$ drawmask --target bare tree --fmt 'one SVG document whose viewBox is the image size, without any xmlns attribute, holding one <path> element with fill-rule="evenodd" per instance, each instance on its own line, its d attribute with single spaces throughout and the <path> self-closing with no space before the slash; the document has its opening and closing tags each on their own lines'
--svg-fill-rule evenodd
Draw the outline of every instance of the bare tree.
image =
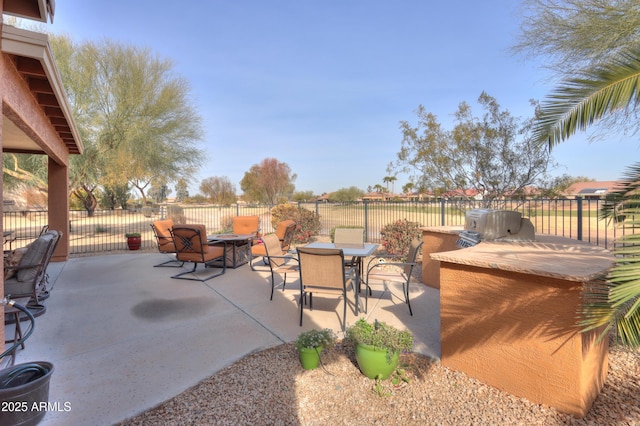
<svg viewBox="0 0 640 426">
<path fill-rule="evenodd" d="M 472 189 L 481 196 L 485 206 L 490 206 L 493 200 L 522 190 L 544 175 L 551 162 L 549 151 L 532 141 L 528 134 L 532 120 L 522 122 L 515 118 L 506 110 L 501 110 L 497 100 L 483 92 L 477 101 L 486 111 L 480 119 L 474 116 L 468 103 L 461 103 L 456 113 L 456 124 L 450 132 L 442 128 L 435 115 L 428 113 L 421 105 L 418 110 L 418 126 L 413 126 L 407 121 L 401 122 L 403 138 L 397 164 L 405 171 L 414 173 L 412 181 L 417 182 L 420 188 L 429 189 L 435 192 Z M 462 197 L 471 198 L 465 191 L 459 191 Z"/>
<path fill-rule="evenodd" d="M 258 164 L 253 165 L 249 171 L 245 173 L 243 178 L 240 183 L 241 188 L 248 200 L 260 202 L 272 206 L 283 202 L 291 198 L 295 189 L 294 183 L 297 175 L 292 173 L 289 166 L 285 163 L 280 162 L 274 158 L 266 158 Z"/>
<path fill-rule="evenodd" d="M 206 197 L 215 204 L 228 205 L 237 202 L 236 195 L 234 186 L 227 177 L 210 177 L 203 180 L 200 185 L 200 190 L 203 194 Z"/>
</svg>

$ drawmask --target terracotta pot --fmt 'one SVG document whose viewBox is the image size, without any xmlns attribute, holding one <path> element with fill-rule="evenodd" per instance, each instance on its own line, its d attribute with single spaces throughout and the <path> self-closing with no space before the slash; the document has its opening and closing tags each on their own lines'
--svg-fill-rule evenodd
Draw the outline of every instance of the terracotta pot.
<svg viewBox="0 0 640 426">
<path fill-rule="evenodd" d="M 136 250 L 140 249 L 141 245 L 141 237 L 127 237 L 127 242 L 129 250 Z"/>
</svg>

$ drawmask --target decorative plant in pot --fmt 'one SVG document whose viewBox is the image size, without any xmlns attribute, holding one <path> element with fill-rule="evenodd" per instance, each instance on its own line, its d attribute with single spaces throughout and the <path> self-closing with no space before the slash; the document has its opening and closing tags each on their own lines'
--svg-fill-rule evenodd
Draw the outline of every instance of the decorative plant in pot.
<svg viewBox="0 0 640 426">
<path fill-rule="evenodd" d="M 355 352 L 356 360 L 361 371 L 366 377 L 373 379 L 387 379 L 395 370 L 398 364 L 400 352 L 408 352 L 413 349 L 414 337 L 410 331 L 402 331 L 385 323 L 375 320 L 372 325 L 362 318 L 346 330 L 346 338 L 355 345 Z"/>
<path fill-rule="evenodd" d="M 141 234 L 137 232 L 133 232 L 131 233 L 126 233 L 125 236 L 127 238 L 127 242 L 129 250 L 136 250 L 140 249 L 141 243 Z"/>
<path fill-rule="evenodd" d="M 330 329 L 326 329 L 318 330 L 314 329 L 301 333 L 296 341 L 296 346 L 298 350 L 300 360 L 303 368 L 309 370 L 317 368 L 320 360 L 320 352 L 325 348 L 333 346 L 336 340 L 336 334 Z"/>
</svg>

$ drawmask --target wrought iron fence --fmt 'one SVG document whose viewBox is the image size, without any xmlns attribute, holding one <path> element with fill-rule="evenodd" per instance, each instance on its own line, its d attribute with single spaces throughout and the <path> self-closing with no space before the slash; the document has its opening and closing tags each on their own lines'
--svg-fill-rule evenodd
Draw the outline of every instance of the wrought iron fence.
<svg viewBox="0 0 640 426">
<path fill-rule="evenodd" d="M 142 249 L 155 249 L 156 245 L 150 225 L 154 221 L 162 218 L 171 217 L 185 223 L 203 223 L 211 234 L 230 231 L 233 216 L 258 215 L 261 219 L 261 233 L 274 232 L 269 206 L 234 205 L 230 206 L 180 206 L 168 204 L 157 208 L 146 208 L 131 210 L 98 210 L 90 217 L 86 211 L 70 211 L 70 238 L 71 254 L 126 250 L 125 232 L 141 232 L 143 242 Z M 465 210 L 482 207 L 479 203 L 464 201 L 437 200 L 431 201 L 389 203 L 377 202 L 341 203 L 299 203 L 298 207 L 315 212 L 319 218 L 321 225 L 320 235 L 328 235 L 337 227 L 364 227 L 368 242 L 380 242 L 380 230 L 386 225 L 402 219 L 415 222 L 422 226 L 447 226 L 464 225 Z M 571 199 L 507 200 L 491 207 L 518 211 L 531 220 L 538 234 L 551 234 L 581 240 L 607 248 L 612 248 L 614 239 L 626 233 L 634 233 L 634 229 L 599 218 L 598 212 L 603 200 Z M 47 211 L 4 212 L 4 230 L 13 232 L 10 237 L 5 237 L 5 249 L 26 245 L 36 237 L 47 223 Z"/>
</svg>

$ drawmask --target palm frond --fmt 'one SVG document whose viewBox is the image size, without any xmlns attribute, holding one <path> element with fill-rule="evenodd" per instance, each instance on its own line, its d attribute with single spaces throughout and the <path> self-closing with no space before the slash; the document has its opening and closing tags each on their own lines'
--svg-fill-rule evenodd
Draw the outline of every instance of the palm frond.
<svg viewBox="0 0 640 426">
<path fill-rule="evenodd" d="M 584 70 L 580 76 L 576 78 L 565 80 L 547 99 L 540 107 L 538 119 L 533 129 L 533 138 L 541 144 L 548 143 L 550 148 L 563 141 L 580 130 L 584 130 L 594 122 L 615 111 L 626 108 L 635 108 L 640 100 L 640 48 L 623 53 L 609 63 L 593 69 Z"/>
<path fill-rule="evenodd" d="M 580 323 L 584 331 L 593 330 L 603 330 L 599 338 L 604 338 L 611 329 L 615 328 L 618 339 L 624 345 L 636 348 L 640 347 L 640 234 L 633 233 L 624 235 L 617 239 L 614 248 L 615 262 L 605 279 L 600 280 L 587 286 L 584 293 L 585 301 L 582 312 Z M 624 222 L 624 227 L 640 227 L 640 163 L 629 169 L 620 185 L 613 193 L 611 199 L 606 201 L 608 205 L 606 213 Z"/>
</svg>

